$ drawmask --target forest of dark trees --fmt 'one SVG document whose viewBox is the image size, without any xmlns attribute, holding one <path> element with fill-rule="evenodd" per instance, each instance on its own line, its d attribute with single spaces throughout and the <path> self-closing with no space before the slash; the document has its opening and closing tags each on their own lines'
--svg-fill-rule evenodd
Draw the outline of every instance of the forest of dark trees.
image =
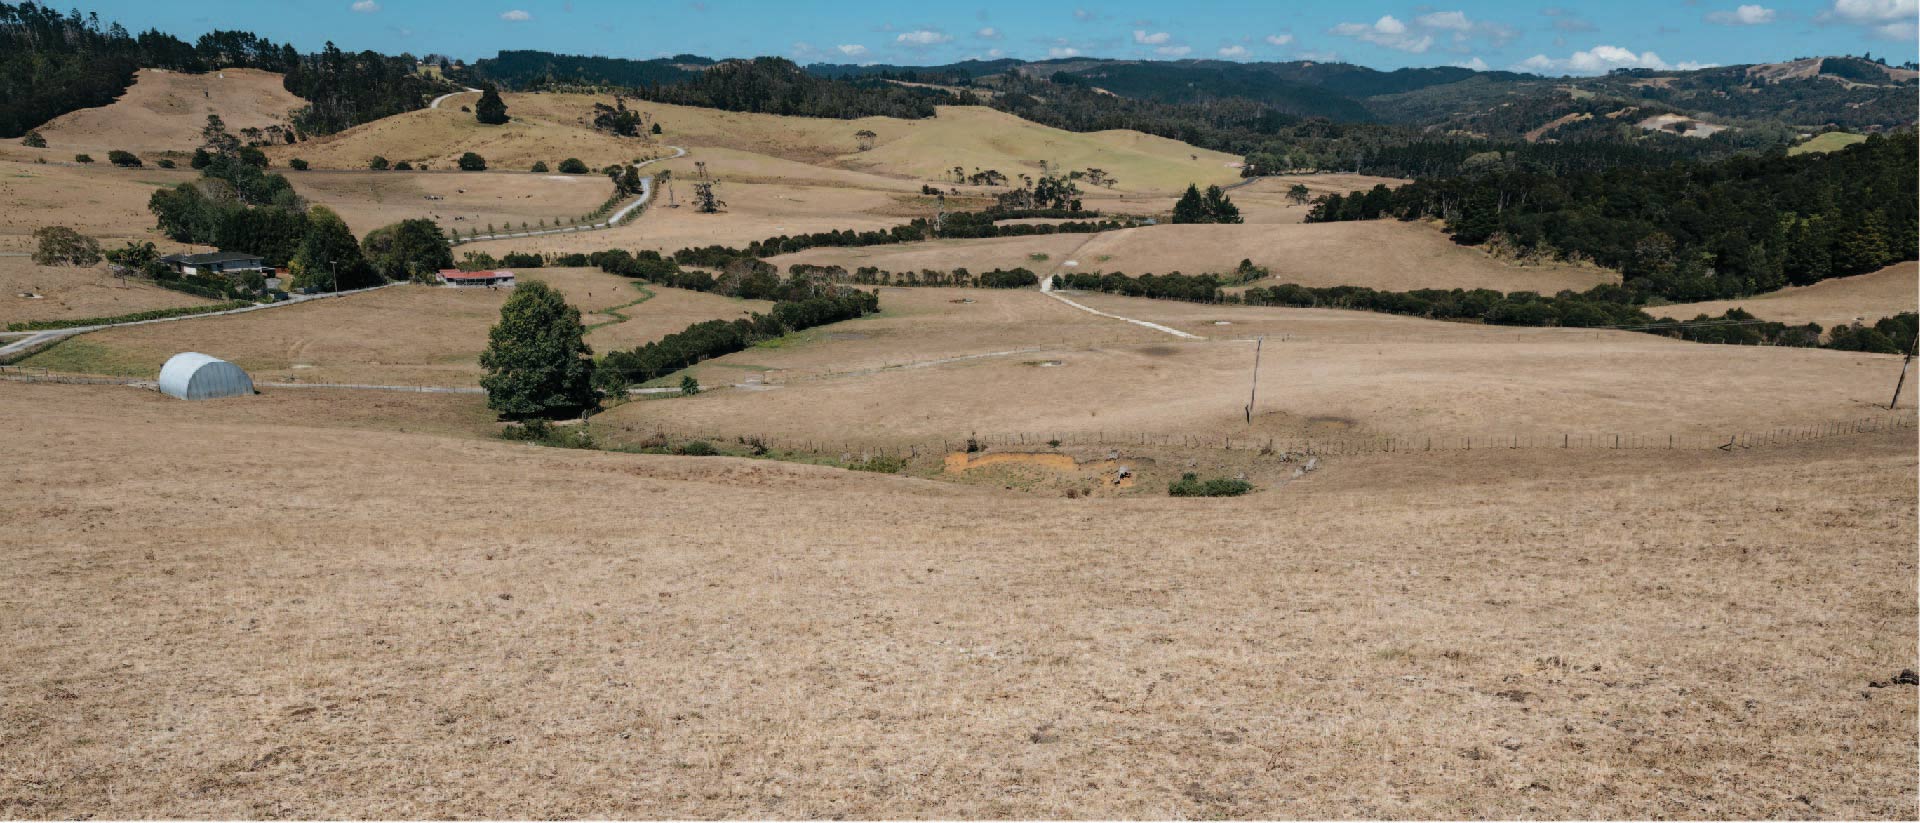
<svg viewBox="0 0 1920 823">
<path fill-rule="evenodd" d="M 873 116 L 919 119 L 934 116 L 936 104 L 967 103 L 941 91 L 906 87 L 877 80 L 836 80 L 813 76 L 783 58 L 762 57 L 751 60 L 723 62 L 681 83 L 670 85 L 645 85 L 632 88 L 629 93 L 638 98 L 658 102 L 744 112 L 845 119 Z"/>
<path fill-rule="evenodd" d="M 300 55 L 292 45 L 278 44 L 247 32 L 214 30 L 190 44 L 169 34 L 150 30 L 134 36 L 118 23 L 103 24 L 96 14 L 64 13 L 31 2 L 14 5 L 0 2 L 0 137 L 16 137 L 66 112 L 110 104 L 129 87 L 138 68 L 157 68 L 186 72 L 203 72 L 226 68 L 251 68 L 286 73 L 285 88 L 312 103 L 295 115 L 295 125 L 305 133 L 323 134 L 423 106 L 439 84 L 417 73 L 412 56 L 387 57 L 373 52 L 343 53 L 330 43 L 319 55 Z"/>
<path fill-rule="evenodd" d="M 1397 188 L 1323 197 L 1314 205 L 1309 221 L 1441 218 L 1457 242 L 1476 246 L 1496 239 L 1521 251 L 1589 261 L 1621 271 L 1630 290 L 1676 302 L 1738 297 L 1832 277 L 1864 273 L 1920 255 L 1920 236 L 1912 230 L 1919 218 L 1915 135 L 1907 132 L 1881 136 L 1833 153 L 1742 155 L 1710 163 L 1679 163 L 1663 168 L 1628 166 L 1574 173 L 1502 166 L 1487 173 L 1428 179 Z"/>
</svg>

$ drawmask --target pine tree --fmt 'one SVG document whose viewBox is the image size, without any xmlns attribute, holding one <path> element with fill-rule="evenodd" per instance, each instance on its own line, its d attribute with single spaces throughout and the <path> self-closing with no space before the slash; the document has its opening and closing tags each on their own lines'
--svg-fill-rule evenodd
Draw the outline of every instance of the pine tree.
<svg viewBox="0 0 1920 823">
<path fill-rule="evenodd" d="M 477 121 L 483 124 L 494 125 L 502 125 L 509 121 L 506 105 L 493 85 L 489 84 L 483 90 L 481 99 L 474 106 L 475 114 Z"/>
<path fill-rule="evenodd" d="M 1239 210 L 1225 194 L 1223 188 L 1217 186 L 1210 186 L 1205 195 L 1205 207 L 1207 215 L 1207 222 L 1239 224 L 1243 222 Z"/>
<path fill-rule="evenodd" d="M 1196 185 L 1191 184 L 1173 208 L 1172 222 L 1176 224 L 1199 223 L 1207 222 L 1206 206 Z"/>
<path fill-rule="evenodd" d="M 511 419 L 567 417 L 595 407 L 600 397 L 593 385 L 594 362 L 591 349 L 584 342 L 585 331 L 578 309 L 567 304 L 562 295 L 538 280 L 520 284 L 501 308 L 501 321 L 490 330 L 489 345 L 479 361 L 487 373 L 480 381 L 488 393 L 488 406 Z"/>
</svg>

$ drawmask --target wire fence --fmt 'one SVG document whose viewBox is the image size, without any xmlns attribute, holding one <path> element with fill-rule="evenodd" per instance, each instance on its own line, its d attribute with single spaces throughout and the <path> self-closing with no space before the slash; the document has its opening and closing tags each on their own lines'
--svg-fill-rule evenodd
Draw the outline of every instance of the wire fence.
<svg viewBox="0 0 1920 823">
<path fill-rule="evenodd" d="M 1246 451 L 1262 454 L 1340 456 L 1422 452 L 1461 452 L 1495 450 L 1736 450 L 1916 429 L 1916 418 L 1911 409 L 1858 418 L 1738 432 L 1612 433 L 1581 432 L 1406 435 L 1202 435 L 1112 431 L 998 433 L 936 438 L 860 439 L 673 430 L 636 423 L 594 423 L 596 430 L 617 430 L 623 443 L 683 443 L 692 441 L 749 444 L 781 452 L 913 458 L 967 451 L 1035 451 L 1066 448 Z"/>
</svg>

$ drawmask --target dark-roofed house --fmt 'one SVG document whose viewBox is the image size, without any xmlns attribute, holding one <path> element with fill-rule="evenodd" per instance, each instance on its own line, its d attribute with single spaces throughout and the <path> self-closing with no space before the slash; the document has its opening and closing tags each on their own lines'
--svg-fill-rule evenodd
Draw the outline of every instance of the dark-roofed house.
<svg viewBox="0 0 1920 823">
<path fill-rule="evenodd" d="M 262 256 L 233 252 L 212 252 L 196 254 L 179 254 L 162 257 L 161 261 L 180 274 L 199 274 L 253 271 L 270 272 Z"/>
</svg>

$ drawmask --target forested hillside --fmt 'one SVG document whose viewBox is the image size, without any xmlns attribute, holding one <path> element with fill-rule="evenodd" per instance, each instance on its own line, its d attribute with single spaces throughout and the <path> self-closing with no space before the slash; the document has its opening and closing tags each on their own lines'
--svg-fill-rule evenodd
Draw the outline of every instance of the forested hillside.
<svg viewBox="0 0 1920 823">
<path fill-rule="evenodd" d="M 936 103 L 974 103 L 969 97 L 956 98 L 941 91 L 906 87 L 875 80 L 833 80 L 809 75 L 789 60 L 761 56 L 750 61 L 727 61 L 675 85 L 641 86 L 630 90 L 637 98 L 659 102 L 755 113 L 848 119 L 871 116 L 917 119 L 934 116 Z"/>
<path fill-rule="evenodd" d="M 199 73 L 224 68 L 251 68 L 285 73 L 287 91 L 312 101 L 312 106 L 295 115 L 296 125 L 308 133 L 327 133 L 392 114 L 420 108 L 441 85 L 416 73 L 412 56 L 389 57 L 370 52 L 348 55 L 329 44 L 321 54 L 301 55 L 291 45 L 279 44 L 244 31 L 213 31 L 190 44 L 169 34 L 151 30 L 134 36 L 118 23 L 103 24 L 97 14 L 62 13 L 30 2 L 14 5 L 0 2 L 0 137 L 16 137 L 53 118 L 78 109 L 108 105 L 126 90 L 140 67 Z"/>
<path fill-rule="evenodd" d="M 1629 289 L 1677 302 L 1738 297 L 1838 276 L 1858 274 L 1919 256 L 1920 190 L 1914 133 L 1880 136 L 1833 153 L 1742 155 L 1714 162 L 1686 163 L 1664 168 L 1625 166 L 1566 175 L 1504 166 L 1486 172 L 1419 181 L 1399 188 L 1324 197 L 1315 204 L 1310 221 L 1437 218 L 1445 221 L 1456 242 L 1473 245 L 1497 243 L 1519 252 L 1587 260 L 1622 271 Z"/>
<path fill-rule="evenodd" d="M 684 82 L 698 75 L 703 69 L 716 63 L 713 59 L 691 55 L 645 60 L 557 54 L 532 50 L 509 50 L 499 52 L 496 57 L 476 60 L 468 69 L 471 79 L 478 83 L 492 83 L 507 90 L 528 90 L 564 86 L 592 86 L 635 87 L 663 85 Z"/>
</svg>

